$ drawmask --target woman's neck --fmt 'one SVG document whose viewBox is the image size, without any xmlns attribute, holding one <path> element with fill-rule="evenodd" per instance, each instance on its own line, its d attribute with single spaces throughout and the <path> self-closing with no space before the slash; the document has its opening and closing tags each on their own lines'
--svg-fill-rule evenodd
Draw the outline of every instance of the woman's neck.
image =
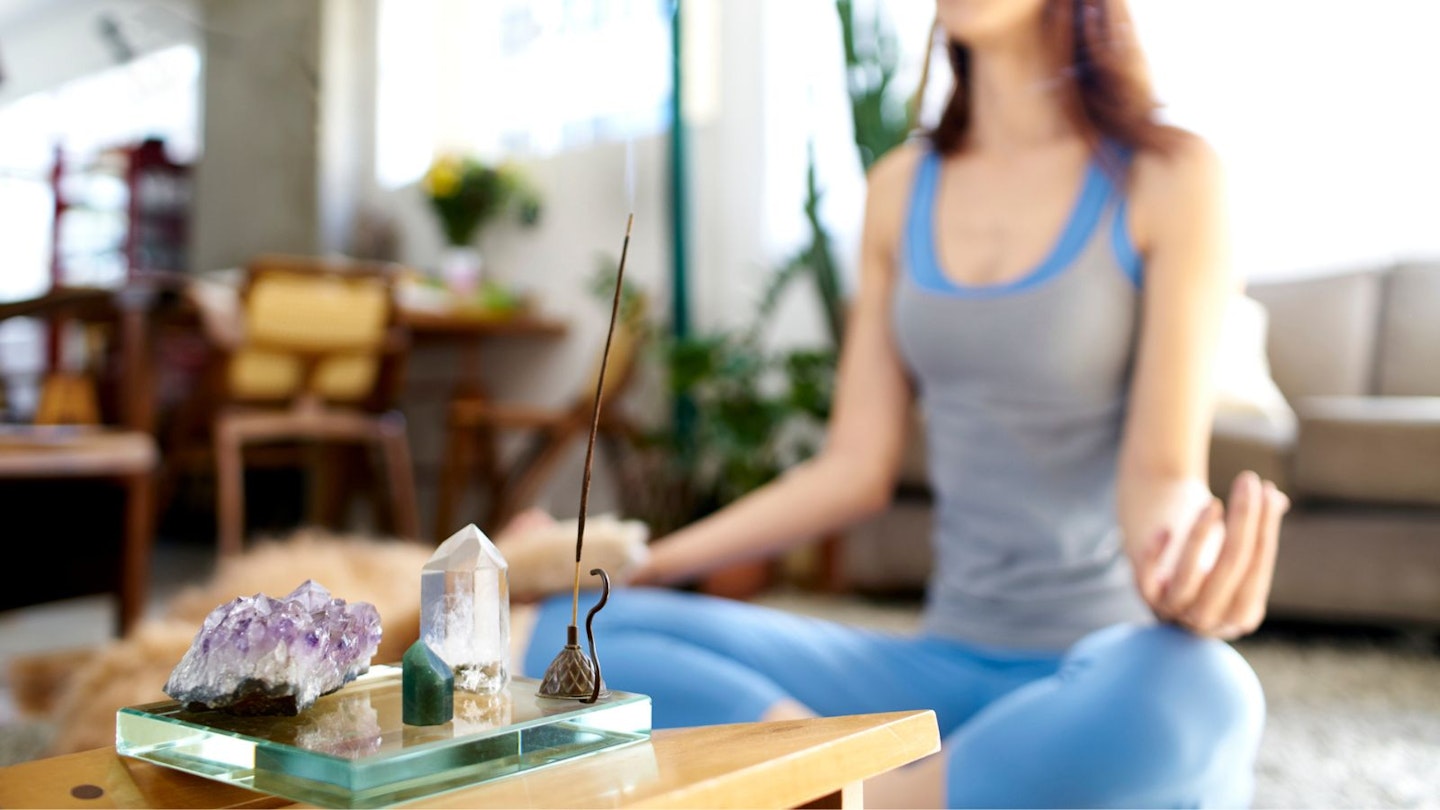
<svg viewBox="0 0 1440 810">
<path fill-rule="evenodd" d="M 1014 152 L 1065 140 L 1077 133 L 1063 110 L 1061 92 L 1065 84 L 1050 65 L 1039 31 L 970 45 L 971 91 L 971 120 L 968 144 L 973 148 L 992 153 Z"/>
</svg>

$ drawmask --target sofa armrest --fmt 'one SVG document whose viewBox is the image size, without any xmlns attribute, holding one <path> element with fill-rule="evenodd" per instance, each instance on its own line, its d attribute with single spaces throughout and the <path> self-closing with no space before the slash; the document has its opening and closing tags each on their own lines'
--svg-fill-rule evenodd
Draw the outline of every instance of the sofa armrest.
<svg viewBox="0 0 1440 810">
<path fill-rule="evenodd" d="M 1295 460 L 1295 479 L 1299 494 L 1309 497 L 1396 504 L 1440 504 L 1440 401 L 1440 397 L 1349 396 L 1313 396 L 1296 402 L 1300 425 Z"/>
<path fill-rule="evenodd" d="M 1293 418 L 1276 419 L 1247 413 L 1221 413 L 1216 416 L 1211 435 L 1209 472 L 1212 493 L 1228 493 L 1236 475 L 1247 470 L 1253 471 L 1264 479 L 1274 481 L 1282 491 L 1289 491 L 1291 483 L 1291 467 L 1298 427 Z"/>
</svg>

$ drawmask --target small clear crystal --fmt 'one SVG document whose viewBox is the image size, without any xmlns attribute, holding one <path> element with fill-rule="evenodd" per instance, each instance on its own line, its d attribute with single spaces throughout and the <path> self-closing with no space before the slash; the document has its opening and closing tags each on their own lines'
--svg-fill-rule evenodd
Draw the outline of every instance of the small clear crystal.
<svg viewBox="0 0 1440 810">
<path fill-rule="evenodd" d="M 482 694 L 494 694 L 509 683 L 509 600 L 508 563 L 497 547 L 473 524 L 469 524 L 442 543 L 423 567 L 421 578 L 421 638 L 454 670 L 455 689 Z"/>
</svg>

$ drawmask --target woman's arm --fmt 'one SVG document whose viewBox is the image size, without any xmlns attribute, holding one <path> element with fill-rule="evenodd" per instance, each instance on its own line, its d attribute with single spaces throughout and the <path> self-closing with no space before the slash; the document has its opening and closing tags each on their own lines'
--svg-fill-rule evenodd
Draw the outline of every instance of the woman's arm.
<svg viewBox="0 0 1440 810">
<path fill-rule="evenodd" d="M 1213 418 L 1215 362 L 1224 309 L 1243 286 L 1229 259 L 1222 172 L 1214 152 L 1200 139 L 1187 135 L 1168 156 L 1143 154 L 1136 159 L 1132 184 L 1132 232 L 1146 259 L 1140 340 L 1120 460 L 1118 500 L 1121 525 L 1141 593 L 1159 616 L 1203 634 L 1232 638 L 1252 631 L 1264 617 L 1280 522 L 1289 502 L 1274 486 L 1248 471 L 1236 478 L 1225 507 L 1209 490 L 1207 480 L 1208 450 Z"/>
<path fill-rule="evenodd" d="M 875 165 L 870 172 L 860 252 L 860 287 L 851 307 L 839 364 L 835 398 L 822 452 L 779 478 L 713 514 L 652 544 L 649 559 L 630 581 L 637 583 L 677 583 L 730 563 L 771 556 L 878 512 L 889 503 L 902 456 L 911 392 L 892 338 L 890 312 L 895 251 L 916 152 L 903 146 Z"/>
</svg>

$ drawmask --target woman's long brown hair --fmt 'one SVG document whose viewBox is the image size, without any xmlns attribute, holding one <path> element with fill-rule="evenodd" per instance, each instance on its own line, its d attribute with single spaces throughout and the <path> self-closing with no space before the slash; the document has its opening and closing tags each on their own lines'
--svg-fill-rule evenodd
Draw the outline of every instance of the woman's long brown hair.
<svg viewBox="0 0 1440 810">
<path fill-rule="evenodd" d="M 1051 58 L 1061 80 L 1065 113 L 1099 156 L 1114 158 L 1105 147 L 1107 142 L 1131 149 L 1166 150 L 1173 142 L 1173 131 L 1160 123 L 1156 115 L 1158 107 L 1149 83 L 1147 67 L 1123 0 L 1047 0 L 1042 19 Z M 941 154 L 954 154 L 964 147 L 971 123 L 970 54 L 968 46 L 954 40 L 946 42 L 954 79 L 954 88 L 936 126 L 927 133 Z"/>
</svg>

